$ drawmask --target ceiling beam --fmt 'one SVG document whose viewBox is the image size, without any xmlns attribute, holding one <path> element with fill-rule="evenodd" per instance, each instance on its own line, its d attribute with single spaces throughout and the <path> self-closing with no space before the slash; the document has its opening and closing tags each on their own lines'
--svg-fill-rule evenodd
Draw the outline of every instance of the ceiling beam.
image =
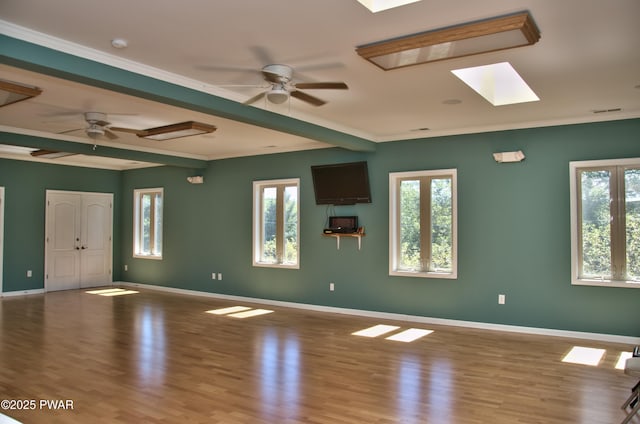
<svg viewBox="0 0 640 424">
<path fill-rule="evenodd" d="M 150 77 L 98 62 L 0 34 L 0 62 L 9 65 L 49 75 L 159 102 L 274 130 L 323 142 L 353 151 L 371 152 L 376 150 L 376 143 L 366 139 L 311 123 L 243 104 L 207 93 Z"/>
<path fill-rule="evenodd" d="M 26 147 L 31 148 L 73 153 L 92 156 L 97 156 L 152 163 L 186 168 L 201 169 L 207 168 L 209 161 L 169 155 L 123 149 L 108 146 L 98 145 L 94 148 L 92 144 L 74 142 L 37 136 L 0 131 L 0 144 Z"/>
</svg>

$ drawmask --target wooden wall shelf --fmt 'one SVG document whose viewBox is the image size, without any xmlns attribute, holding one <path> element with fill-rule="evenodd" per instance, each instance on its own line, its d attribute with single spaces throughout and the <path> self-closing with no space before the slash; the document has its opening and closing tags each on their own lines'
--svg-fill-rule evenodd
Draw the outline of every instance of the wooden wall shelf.
<svg viewBox="0 0 640 424">
<path fill-rule="evenodd" d="M 332 237 L 336 239 L 336 244 L 338 251 L 340 248 L 340 241 L 342 237 L 346 237 L 357 238 L 358 242 L 358 250 L 362 249 L 361 248 L 361 240 L 365 235 L 365 233 L 332 233 L 328 234 L 324 233 L 322 235 L 326 237 Z"/>
</svg>

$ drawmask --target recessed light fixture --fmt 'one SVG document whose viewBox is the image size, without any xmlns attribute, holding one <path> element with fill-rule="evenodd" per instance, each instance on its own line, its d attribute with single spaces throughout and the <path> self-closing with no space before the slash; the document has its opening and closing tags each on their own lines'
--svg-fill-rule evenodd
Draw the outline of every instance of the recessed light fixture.
<svg viewBox="0 0 640 424">
<path fill-rule="evenodd" d="M 445 100 L 441 103 L 448 105 L 457 105 L 462 103 L 463 102 L 459 99 L 449 99 Z"/>
<path fill-rule="evenodd" d="M 358 54 L 384 70 L 389 70 L 429 62 L 529 45 L 535 44 L 540 38 L 540 34 L 528 12 L 521 12 L 516 14 L 429 31 L 360 46 L 355 49 Z"/>
<path fill-rule="evenodd" d="M 128 42 L 126 39 L 120 38 L 115 38 L 111 40 L 111 46 L 117 49 L 123 49 L 127 47 L 128 47 Z"/>
<path fill-rule="evenodd" d="M 363 5 L 372 12 L 375 13 L 397 7 L 416 2 L 421 0 L 359 0 L 357 1 Z"/>
<path fill-rule="evenodd" d="M 475 67 L 452 70 L 451 72 L 488 101 L 495 106 L 507 105 L 541 100 L 531 89 L 522 78 L 508 62 L 493 64 Z"/>
</svg>

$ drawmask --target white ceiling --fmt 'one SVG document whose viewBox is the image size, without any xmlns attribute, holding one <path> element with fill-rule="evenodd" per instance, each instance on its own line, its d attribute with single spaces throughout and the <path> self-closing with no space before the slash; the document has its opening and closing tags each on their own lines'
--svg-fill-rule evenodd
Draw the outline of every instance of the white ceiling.
<svg viewBox="0 0 640 424">
<path fill-rule="evenodd" d="M 186 0 L 181 2 L 142 0 L 4 0 L 0 3 L 1 33 L 140 72 L 199 87 L 202 91 L 241 102 L 260 92 L 258 87 L 233 87 L 229 85 L 262 85 L 261 67 L 272 62 L 292 65 L 296 82 L 345 81 L 350 90 L 306 90 L 329 103 L 318 108 L 294 99 L 281 107 L 258 101 L 255 106 L 377 142 L 465 133 L 640 117 L 640 1 L 636 0 L 484 0 L 424 0 L 373 15 L 355 0 Z M 212 159 L 327 147 L 327 143 L 141 99 L 0 64 L 0 78 L 35 85 L 44 89 L 41 96 L 0 109 L 0 129 L 9 132 L 24 132 L 94 144 L 81 133 L 58 133 L 83 126 L 82 111 L 108 112 L 112 125 L 142 129 L 191 119 L 218 126 L 214 134 L 153 143 L 122 132 L 118 140 L 97 142 L 107 145 L 201 159 Z M 525 10 L 529 11 L 543 35 L 536 45 L 383 72 L 357 55 L 354 47 L 377 41 Z M 510 106 L 492 106 L 450 73 L 452 69 L 509 61 L 542 100 Z M 94 160 L 86 165 L 125 169 L 145 165 L 114 159 L 101 165 Z M 0 148 L 1 157 L 26 157 L 24 150 Z M 128 48 L 115 50 L 109 42 L 118 37 L 128 40 Z M 54 161 L 78 163 L 84 159 L 77 156 Z M 621 109 L 616 112 L 594 114 L 594 110 Z"/>
</svg>

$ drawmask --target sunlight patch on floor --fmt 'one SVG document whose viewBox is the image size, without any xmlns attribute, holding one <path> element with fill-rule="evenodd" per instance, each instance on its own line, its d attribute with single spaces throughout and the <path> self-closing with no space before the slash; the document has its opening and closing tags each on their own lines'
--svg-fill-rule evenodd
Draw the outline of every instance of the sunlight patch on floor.
<svg viewBox="0 0 640 424">
<path fill-rule="evenodd" d="M 408 343 L 414 341 L 427 335 L 432 333 L 434 330 L 429 330 L 412 328 L 411 329 L 405 330 L 401 332 L 385 338 L 386 340 L 399 341 Z"/>
<path fill-rule="evenodd" d="M 621 353 L 615 366 L 615 368 L 619 370 L 623 370 L 625 369 L 626 361 L 627 359 L 632 357 L 634 353 L 630 352 L 621 352 Z"/>
<path fill-rule="evenodd" d="M 592 366 L 598 366 L 604 355 L 606 351 L 605 349 L 600 349 L 577 346 L 574 346 L 565 356 L 562 360 L 562 362 L 569 363 Z"/>
<path fill-rule="evenodd" d="M 273 312 L 275 311 L 263 309 L 252 309 L 247 311 L 229 314 L 228 316 L 236 318 L 247 318 L 261 315 L 268 314 Z"/>
<path fill-rule="evenodd" d="M 412 342 L 432 333 L 433 330 L 410 328 L 391 335 L 385 338 L 386 340 L 403 342 L 407 343 Z M 352 335 L 373 338 L 389 334 L 401 328 L 399 326 L 379 324 L 365 329 L 354 332 Z"/>
<path fill-rule="evenodd" d="M 121 289 L 119 288 L 113 288 L 111 289 L 103 289 L 86 291 L 86 293 L 91 294 L 93 294 L 103 296 L 110 296 L 108 297 L 116 296 L 132 294 L 140 293 L 138 291 Z"/>
<path fill-rule="evenodd" d="M 233 307 L 229 307 L 212 310 L 206 311 L 206 313 L 208 313 L 218 315 L 223 315 L 240 312 L 245 311 L 251 309 L 251 308 L 243 306 L 231 306 Z"/>
<path fill-rule="evenodd" d="M 374 338 L 398 329 L 401 327 L 389 325 L 375 325 L 375 326 L 365 329 L 352 333 L 352 335 L 367 337 Z"/>
<path fill-rule="evenodd" d="M 228 307 L 206 311 L 206 313 L 217 315 L 222 315 L 230 317 L 239 318 L 247 318 L 267 314 L 274 312 L 275 311 L 264 309 L 256 309 L 244 306 L 231 306 L 233 307 Z"/>
</svg>

